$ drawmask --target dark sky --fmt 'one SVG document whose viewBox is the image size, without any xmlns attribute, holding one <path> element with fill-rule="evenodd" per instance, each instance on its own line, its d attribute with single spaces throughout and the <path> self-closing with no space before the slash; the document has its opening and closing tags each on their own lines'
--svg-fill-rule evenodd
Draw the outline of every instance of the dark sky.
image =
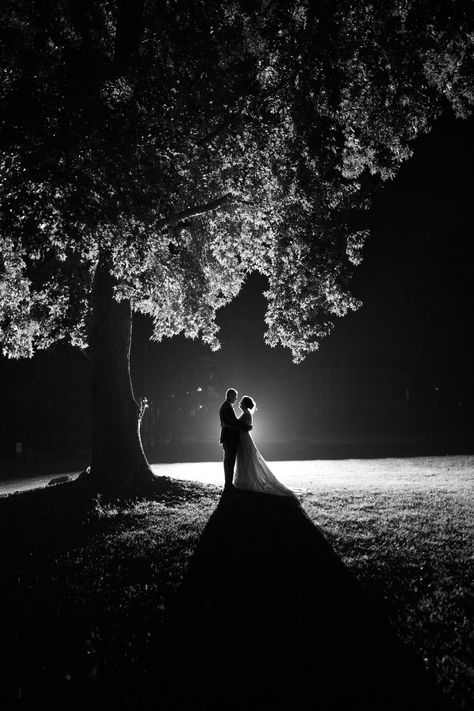
<svg viewBox="0 0 474 711">
<path fill-rule="evenodd" d="M 385 184 L 376 199 L 371 214 L 372 236 L 367 246 L 364 260 L 353 282 L 354 291 L 364 302 L 364 306 L 356 313 L 341 321 L 334 335 L 322 346 L 321 353 L 338 352 L 341 356 L 346 349 L 352 359 L 355 350 L 366 352 L 369 360 L 377 354 L 388 364 L 404 362 L 442 370 L 450 369 L 457 363 L 472 362 L 473 351 L 469 344 L 470 329 L 474 299 L 472 272 L 474 261 L 473 221 L 474 213 L 472 169 L 474 165 L 473 120 L 466 121 L 446 119 L 439 122 L 430 134 L 417 140 L 414 157 L 405 164 L 395 180 Z"/>
</svg>

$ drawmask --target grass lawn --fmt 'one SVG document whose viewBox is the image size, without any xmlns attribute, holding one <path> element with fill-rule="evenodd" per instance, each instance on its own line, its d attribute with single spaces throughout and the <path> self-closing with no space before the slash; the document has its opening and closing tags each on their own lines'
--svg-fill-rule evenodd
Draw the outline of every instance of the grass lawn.
<svg viewBox="0 0 474 711">
<path fill-rule="evenodd" d="M 3 623 L 10 638 L 10 663 L 2 691 L 17 708 L 37 708 L 41 699 L 61 708 L 139 708 L 141 703 L 135 692 L 142 684 L 152 689 L 157 709 L 166 671 L 169 619 L 179 602 L 180 587 L 203 532 L 222 495 L 218 487 L 162 479 L 162 491 L 153 499 L 112 504 L 92 499 L 70 484 L 0 498 L 0 517 L 5 576 L 1 591 Z M 472 544 L 474 456 L 446 458 L 331 462 L 335 477 L 315 479 L 313 488 L 299 496 L 304 512 L 315 523 L 372 600 L 379 601 L 401 640 L 414 649 L 455 709 L 471 709 L 474 687 L 472 671 L 472 618 Z M 283 508 L 278 525 L 284 541 L 286 520 Z M 317 567 L 318 560 L 305 558 L 307 566 Z"/>
</svg>

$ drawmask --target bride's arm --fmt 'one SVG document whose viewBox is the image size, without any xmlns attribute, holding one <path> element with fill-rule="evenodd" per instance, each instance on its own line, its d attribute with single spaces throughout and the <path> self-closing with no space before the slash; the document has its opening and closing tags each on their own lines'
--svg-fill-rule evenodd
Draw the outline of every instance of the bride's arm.
<svg viewBox="0 0 474 711">
<path fill-rule="evenodd" d="M 238 425 L 238 429 L 242 431 L 248 431 L 252 429 L 252 418 L 250 412 L 245 412 L 236 419 L 236 424 Z"/>
<path fill-rule="evenodd" d="M 246 425 L 251 429 L 253 425 L 252 416 L 250 412 L 244 412 L 240 420 L 242 422 Z"/>
<path fill-rule="evenodd" d="M 224 403 L 224 404 L 221 408 L 220 413 L 221 427 L 224 427 L 240 431 L 243 430 L 247 431 L 253 428 L 251 424 L 249 425 L 243 421 L 242 417 L 237 418 L 237 417 L 232 407 L 228 404 Z"/>
</svg>

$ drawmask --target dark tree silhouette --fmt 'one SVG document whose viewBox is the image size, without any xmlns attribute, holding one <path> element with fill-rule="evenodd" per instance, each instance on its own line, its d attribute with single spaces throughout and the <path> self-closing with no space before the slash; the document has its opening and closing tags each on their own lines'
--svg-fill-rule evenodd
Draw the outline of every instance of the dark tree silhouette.
<svg viewBox="0 0 474 711">
<path fill-rule="evenodd" d="M 349 228 L 350 211 L 367 208 L 370 181 L 391 178 L 410 153 L 410 142 L 451 105 L 458 116 L 466 116 L 472 101 L 472 17 L 463 3 L 416 0 L 375 2 L 352 0 L 314 2 L 299 0 L 221 3 L 216 0 L 170 2 L 91 0 L 4 1 L 1 11 L 2 114 L 0 118 L 2 255 L 0 321 L 4 355 L 27 357 L 61 339 L 88 350 L 93 370 L 93 448 L 91 476 L 96 482 L 112 481 L 139 487 L 154 480 L 140 444 L 137 405 L 130 380 L 129 363 L 132 311 L 150 315 L 156 340 L 182 332 L 218 348 L 215 312 L 237 295 L 246 275 L 256 269 L 269 278 L 266 343 L 290 347 L 295 361 L 304 358 L 333 327 L 333 320 L 359 305 L 346 289 L 352 269 L 359 262 L 366 232 Z"/>
</svg>

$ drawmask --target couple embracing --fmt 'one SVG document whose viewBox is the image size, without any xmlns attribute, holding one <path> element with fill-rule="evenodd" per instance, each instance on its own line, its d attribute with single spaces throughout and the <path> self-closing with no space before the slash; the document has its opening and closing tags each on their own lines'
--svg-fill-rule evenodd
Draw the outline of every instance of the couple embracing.
<svg viewBox="0 0 474 711">
<path fill-rule="evenodd" d="M 234 489 L 247 490 L 281 496 L 295 496 L 293 492 L 281 483 L 273 474 L 253 441 L 250 431 L 253 427 L 253 414 L 256 408 L 254 399 L 247 395 L 241 398 L 239 405 L 242 414 L 237 418 L 233 406 L 238 397 L 238 392 L 234 388 L 229 388 L 226 393 L 226 398 L 219 411 L 221 427 L 220 443 L 223 445 L 224 455 L 225 492 Z"/>
</svg>

